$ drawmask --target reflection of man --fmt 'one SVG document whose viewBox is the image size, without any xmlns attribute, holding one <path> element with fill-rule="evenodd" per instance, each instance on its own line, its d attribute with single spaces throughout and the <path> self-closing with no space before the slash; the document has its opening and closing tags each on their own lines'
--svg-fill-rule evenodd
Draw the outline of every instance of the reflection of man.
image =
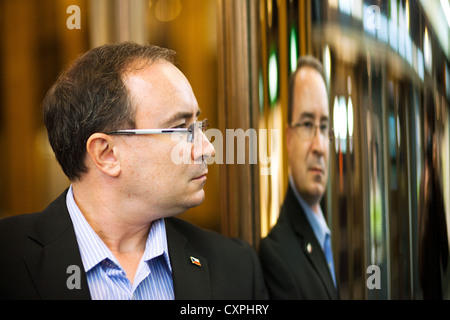
<svg viewBox="0 0 450 320">
<path fill-rule="evenodd" d="M 51 145 L 61 166 L 71 182 L 71 187 L 41 213 L 17 216 L 0 221 L 0 255 L 2 260 L 0 278 L 0 298 L 53 299 L 262 299 L 266 294 L 263 277 L 256 254 L 248 244 L 228 239 L 218 234 L 200 229 L 186 222 L 172 217 L 203 202 L 207 168 L 205 159 L 214 155 L 214 149 L 203 133 L 205 127 L 204 122 L 198 122 L 199 108 L 189 83 L 183 74 L 172 64 L 173 52 L 159 47 L 123 43 L 96 48 L 79 58 L 57 81 L 44 100 L 44 116 Z M 169 133 L 175 131 L 184 136 L 185 149 L 190 150 L 191 162 L 187 164 L 173 164 L 171 151 L 176 144 Z"/>
<path fill-rule="evenodd" d="M 436 128 L 435 119 L 436 111 L 433 96 L 427 92 L 425 94 L 425 114 L 424 129 L 426 140 L 426 154 L 420 188 L 418 232 L 419 277 L 423 292 L 423 299 L 443 299 L 443 287 L 441 274 L 445 274 L 447 268 L 449 251 L 447 232 L 447 226 L 445 214 L 445 207 L 440 178 L 439 161 L 439 153 L 437 150 L 438 144 L 436 140 L 438 135 Z"/>
<path fill-rule="evenodd" d="M 287 147 L 290 171 L 288 190 L 277 223 L 266 238 L 261 241 L 260 256 L 269 292 L 272 299 L 335 299 L 339 297 L 335 276 L 331 246 L 330 232 L 320 207 L 320 201 L 325 191 L 327 182 L 329 149 L 329 121 L 328 96 L 321 63 L 312 57 L 301 57 L 298 63 L 297 71 L 293 74 L 290 85 L 290 98 L 288 114 L 288 125 L 286 133 Z"/>
</svg>

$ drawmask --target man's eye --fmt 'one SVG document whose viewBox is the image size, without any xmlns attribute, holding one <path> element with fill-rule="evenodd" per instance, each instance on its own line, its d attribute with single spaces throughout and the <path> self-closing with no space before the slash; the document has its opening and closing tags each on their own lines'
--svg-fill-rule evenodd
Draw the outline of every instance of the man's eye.
<svg viewBox="0 0 450 320">
<path fill-rule="evenodd" d="M 177 126 L 171 127 L 177 129 L 181 128 L 185 128 L 188 126 L 186 125 L 188 124 L 185 123 L 181 124 Z"/>
<path fill-rule="evenodd" d="M 304 127 L 309 129 L 313 127 L 314 126 L 312 122 L 305 122 L 301 125 Z"/>
</svg>

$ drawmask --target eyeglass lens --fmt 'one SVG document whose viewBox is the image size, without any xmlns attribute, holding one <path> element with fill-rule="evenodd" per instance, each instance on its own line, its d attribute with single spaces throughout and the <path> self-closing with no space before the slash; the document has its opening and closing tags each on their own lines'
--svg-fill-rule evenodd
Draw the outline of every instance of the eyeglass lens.
<svg viewBox="0 0 450 320">
<path fill-rule="evenodd" d="M 200 130 L 203 134 L 206 130 L 206 129 L 209 125 L 209 123 L 207 119 L 206 119 L 202 121 L 196 121 L 192 124 L 190 125 L 188 129 L 189 133 L 188 137 L 188 141 L 191 142 L 195 141 L 196 135 L 195 133 L 199 131 Z"/>
</svg>

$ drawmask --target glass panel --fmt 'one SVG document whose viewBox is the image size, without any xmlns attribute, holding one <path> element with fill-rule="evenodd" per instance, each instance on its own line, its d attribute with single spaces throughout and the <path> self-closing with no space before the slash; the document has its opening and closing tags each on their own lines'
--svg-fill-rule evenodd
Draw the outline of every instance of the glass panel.
<svg viewBox="0 0 450 320">
<path fill-rule="evenodd" d="M 258 76 L 260 85 L 259 100 L 259 139 L 260 154 L 271 161 L 267 163 L 260 162 L 260 174 L 259 178 L 260 184 L 261 214 L 261 236 L 264 237 L 270 230 L 272 226 L 276 223 L 286 187 L 286 171 L 284 153 L 285 146 L 284 137 L 285 112 L 287 97 L 288 64 L 294 59 L 298 51 L 297 47 L 288 50 L 286 45 L 292 45 L 297 46 L 298 36 L 294 33 L 289 37 L 284 26 L 280 25 L 280 21 L 284 21 L 295 30 L 296 28 L 295 9 L 299 1 L 289 1 L 290 11 L 286 6 L 286 2 L 281 2 L 274 0 L 261 0 L 259 4 L 261 39 L 259 50 L 261 57 Z M 294 10 L 293 15 L 290 10 Z"/>
<path fill-rule="evenodd" d="M 381 275 L 380 279 L 381 281 L 379 290 L 368 290 L 368 299 L 385 299 L 389 297 L 388 266 L 388 260 L 389 254 L 388 250 L 387 215 L 386 206 L 387 208 L 385 165 L 384 159 L 386 150 L 385 149 L 387 139 L 383 124 L 385 115 L 383 111 L 383 77 L 381 72 L 375 70 L 376 64 L 371 62 L 371 58 L 368 54 L 367 69 L 367 76 L 363 82 L 363 105 L 369 107 L 366 111 L 367 121 L 366 131 L 368 150 L 367 149 L 368 177 L 367 193 L 369 206 L 368 211 L 366 232 L 369 236 L 369 240 L 366 245 L 367 247 L 366 259 L 367 266 L 375 265 L 380 268 Z"/>
</svg>

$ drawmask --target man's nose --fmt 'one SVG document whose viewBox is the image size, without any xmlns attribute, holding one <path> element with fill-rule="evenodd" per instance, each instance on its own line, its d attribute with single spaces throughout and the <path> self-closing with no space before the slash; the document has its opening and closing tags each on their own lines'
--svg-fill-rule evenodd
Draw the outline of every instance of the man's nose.
<svg viewBox="0 0 450 320">
<path fill-rule="evenodd" d="M 212 144 L 203 132 L 199 132 L 200 136 L 198 140 L 193 143 L 192 152 L 192 158 L 194 161 L 194 163 L 197 162 L 201 163 L 202 161 L 215 156 L 215 150 L 213 145 Z"/>
<path fill-rule="evenodd" d="M 327 148 L 327 137 L 324 137 L 318 129 L 319 128 L 316 128 L 315 133 L 312 139 L 311 144 L 312 144 L 311 147 L 314 153 L 318 154 L 319 155 L 323 155 L 325 151 L 325 148 Z"/>
</svg>

